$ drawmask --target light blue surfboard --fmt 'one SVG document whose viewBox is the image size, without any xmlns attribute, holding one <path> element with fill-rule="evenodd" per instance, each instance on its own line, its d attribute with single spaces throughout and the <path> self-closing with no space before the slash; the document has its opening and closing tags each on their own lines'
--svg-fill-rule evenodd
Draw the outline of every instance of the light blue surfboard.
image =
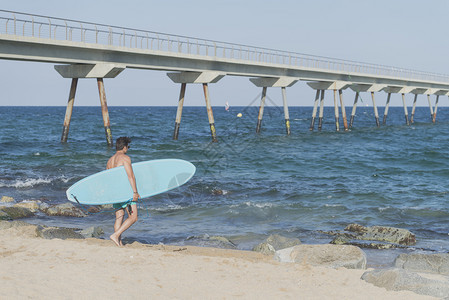
<svg viewBox="0 0 449 300">
<path fill-rule="evenodd" d="M 77 203 L 91 205 L 99 205 L 125 202 L 132 199 L 133 192 L 124 167 L 120 166 L 91 175 L 73 184 L 66 192 L 68 200 Z M 133 163 L 132 166 L 136 179 L 137 189 L 141 198 L 146 198 L 177 188 L 191 179 L 196 170 L 195 166 L 191 163 L 187 161 L 178 159 L 162 159 Z"/>
</svg>

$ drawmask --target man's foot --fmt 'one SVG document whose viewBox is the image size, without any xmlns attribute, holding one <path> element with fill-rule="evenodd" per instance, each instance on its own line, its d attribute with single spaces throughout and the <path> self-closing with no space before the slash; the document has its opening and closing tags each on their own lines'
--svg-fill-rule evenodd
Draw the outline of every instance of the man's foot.
<svg viewBox="0 0 449 300">
<path fill-rule="evenodd" d="M 113 233 L 110 237 L 111 240 L 118 246 L 123 246 L 123 244 L 121 244 L 121 242 L 118 237 L 114 234 Z"/>
</svg>

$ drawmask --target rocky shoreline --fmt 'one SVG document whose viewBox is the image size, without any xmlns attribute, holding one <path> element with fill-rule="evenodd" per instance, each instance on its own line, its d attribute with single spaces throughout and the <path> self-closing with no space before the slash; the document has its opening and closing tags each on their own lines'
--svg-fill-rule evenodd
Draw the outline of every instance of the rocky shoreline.
<svg viewBox="0 0 449 300">
<path fill-rule="evenodd" d="M 350 224 L 341 231 L 321 232 L 335 237 L 330 244 L 322 244 L 318 245 L 302 244 L 298 238 L 289 238 L 278 235 L 270 235 L 265 241 L 254 247 L 253 251 L 272 256 L 277 262 L 303 264 L 331 268 L 366 269 L 366 255 L 362 249 L 366 248 L 385 249 L 406 248 L 416 244 L 416 235 L 405 229 L 381 226 L 366 227 L 356 224 Z M 393 267 L 385 269 L 368 269 L 360 278 L 374 285 L 394 291 L 408 290 L 418 294 L 431 296 L 443 299 L 449 299 L 449 253 L 415 254 L 400 254 L 395 260 Z M 93 227 L 83 230 L 75 228 L 55 227 L 30 224 L 16 219 L 32 217 L 39 211 L 49 216 L 82 217 L 87 216 L 89 212 L 80 209 L 69 203 L 50 206 L 39 201 L 25 201 L 15 204 L 13 198 L 3 196 L 1 202 L 8 204 L 0 207 L 0 230 L 21 227 L 33 227 L 36 237 L 47 239 L 71 239 L 102 238 L 104 233 L 101 227 Z M 236 249 L 236 245 L 226 237 L 214 236 L 191 237 L 193 238 L 210 241 L 219 248 Z M 99 210 L 101 206 L 91 208 Z"/>
</svg>

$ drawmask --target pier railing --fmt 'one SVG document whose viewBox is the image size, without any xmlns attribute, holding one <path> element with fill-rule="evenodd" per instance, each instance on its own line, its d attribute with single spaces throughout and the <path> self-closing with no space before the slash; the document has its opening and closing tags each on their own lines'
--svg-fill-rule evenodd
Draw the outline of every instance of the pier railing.
<svg viewBox="0 0 449 300">
<path fill-rule="evenodd" d="M 0 34 L 39 38 L 44 39 L 79 42 L 89 44 L 99 44 L 126 48 L 141 49 L 205 57 L 229 59 L 233 60 L 296 67 L 346 73 L 353 73 L 413 80 L 449 83 L 449 75 L 433 73 L 381 65 L 331 58 L 239 44 L 216 41 L 190 37 L 109 25 L 23 13 L 4 10 L 0 10 Z"/>
</svg>

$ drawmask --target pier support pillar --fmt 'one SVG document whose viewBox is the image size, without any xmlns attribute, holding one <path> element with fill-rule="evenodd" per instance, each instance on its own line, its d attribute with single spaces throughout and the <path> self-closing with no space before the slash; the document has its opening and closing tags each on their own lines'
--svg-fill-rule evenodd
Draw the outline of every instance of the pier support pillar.
<svg viewBox="0 0 449 300">
<path fill-rule="evenodd" d="M 389 108 L 390 102 L 391 94 L 389 91 L 387 98 L 386 105 L 383 118 L 383 123 L 385 126 L 386 122 Z"/>
<path fill-rule="evenodd" d="M 345 131 L 348 131 L 348 127 L 346 115 L 346 111 L 343 98 L 342 91 L 340 88 L 339 92 L 339 96 L 341 109 L 343 121 Z"/>
<path fill-rule="evenodd" d="M 72 78 L 71 86 L 66 111 L 65 117 L 63 125 L 63 130 L 61 138 L 61 142 L 65 143 L 66 142 L 67 142 L 70 124 L 72 112 L 73 110 L 75 96 L 78 80 L 78 78 Z"/>
<path fill-rule="evenodd" d="M 370 92 L 373 104 L 374 113 L 377 127 L 380 127 L 378 111 L 375 99 L 374 92 L 378 92 L 386 87 L 386 85 L 382 84 L 354 84 L 350 86 L 351 89 L 357 93 L 355 98 L 357 98 L 359 92 Z"/>
<path fill-rule="evenodd" d="M 259 109 L 258 119 L 256 128 L 256 132 L 257 134 L 260 133 L 262 120 L 263 116 L 264 109 L 266 96 L 267 88 L 268 87 L 263 87 L 262 90 L 261 101 Z"/>
<path fill-rule="evenodd" d="M 353 122 L 355 117 L 357 106 L 359 94 L 359 92 L 356 92 L 356 93 L 353 106 L 350 120 L 349 128 L 352 128 Z"/>
<path fill-rule="evenodd" d="M 406 94 L 402 93 L 402 99 L 404 110 L 405 117 L 406 123 L 406 125 L 410 125 L 408 116 L 408 112 L 406 103 L 405 99 L 405 95 Z"/>
<path fill-rule="evenodd" d="M 334 107 L 335 117 L 335 121 L 336 131 L 338 131 L 340 130 L 339 119 L 339 114 L 337 98 L 337 90 L 334 90 Z"/>
<path fill-rule="evenodd" d="M 295 84 L 298 80 L 297 78 L 289 77 L 259 77 L 257 78 L 251 78 L 249 79 L 255 86 L 264 88 L 262 95 L 263 100 L 260 107 L 259 112 L 258 123 L 256 129 L 256 133 L 259 133 L 260 129 L 263 111 L 263 106 L 265 101 L 266 89 L 268 87 L 281 87 L 282 91 L 285 120 L 287 135 L 290 135 L 291 131 L 290 130 L 290 125 L 289 114 L 286 95 L 286 87 L 289 87 Z"/>
<path fill-rule="evenodd" d="M 317 90 L 321 90 L 320 112 L 318 130 L 321 130 L 322 126 L 323 117 L 324 109 L 324 90 L 334 90 L 334 106 L 335 110 L 336 130 L 338 131 L 340 130 L 339 119 L 338 103 L 337 96 L 337 90 L 341 90 L 345 89 L 351 85 L 351 82 L 341 81 L 334 81 L 330 82 L 324 81 L 319 81 L 315 82 L 308 82 L 307 84 L 313 89 Z M 343 98 L 340 98 L 341 102 Z M 346 130 L 347 126 L 346 124 L 345 128 Z M 343 115 L 343 110 L 342 113 Z"/>
<path fill-rule="evenodd" d="M 435 106 L 433 115 L 432 122 L 435 123 L 436 121 L 437 110 L 438 108 L 439 95 L 437 95 L 436 98 Z"/>
<path fill-rule="evenodd" d="M 167 76 L 175 83 L 181 83 L 181 88 L 176 118 L 175 123 L 175 128 L 173 137 L 174 141 L 178 139 L 180 125 L 185 94 L 186 84 L 194 83 L 203 85 L 203 90 L 205 98 L 207 112 L 208 116 L 212 139 L 213 142 L 217 142 L 216 130 L 215 127 L 213 114 L 209 94 L 208 83 L 215 83 L 225 76 L 225 73 L 212 71 L 210 72 L 181 72 L 167 73 Z"/>
<path fill-rule="evenodd" d="M 314 129 L 315 120 L 317 111 L 318 101 L 319 103 L 320 90 L 317 90 L 316 93 L 312 115 L 312 118 L 309 130 L 311 131 L 315 130 Z"/>
<path fill-rule="evenodd" d="M 378 112 L 377 105 L 376 105 L 374 92 L 372 90 L 371 95 L 373 105 L 374 113 L 376 122 L 376 126 L 379 127 L 380 127 L 379 117 Z"/>
<path fill-rule="evenodd" d="M 417 98 L 418 94 L 415 94 L 413 104 L 411 115 L 410 122 L 412 125 L 414 122 L 414 116 L 416 108 L 416 106 Z"/>
<path fill-rule="evenodd" d="M 433 108 L 430 97 L 430 94 L 427 94 L 427 97 L 430 111 L 431 119 L 433 122 L 433 117 L 434 113 L 433 112 Z"/>
<path fill-rule="evenodd" d="M 106 98 L 104 87 L 103 78 L 114 78 L 120 74 L 126 67 L 127 65 L 110 63 L 100 63 L 96 64 L 84 64 L 62 65 L 55 65 L 54 68 L 63 78 L 72 78 L 72 84 L 64 122 L 64 126 L 61 141 L 62 143 L 67 141 L 70 122 L 74 101 L 77 84 L 79 78 L 96 78 L 99 92 L 106 137 L 108 146 L 112 146 L 113 144 Z"/>
<path fill-rule="evenodd" d="M 213 143 L 214 142 L 218 142 L 216 135 L 216 131 L 214 121 L 213 113 L 210 101 L 208 85 L 207 83 L 203 83 L 203 89 L 205 97 L 207 111 L 209 122 L 211 133 Z"/>
<path fill-rule="evenodd" d="M 108 111 L 107 103 L 104 85 L 103 78 L 97 78 L 98 87 L 100 100 L 105 131 L 106 137 L 107 142 L 108 146 L 113 146 L 113 142 L 112 135 L 110 127 L 110 123 Z"/>
<path fill-rule="evenodd" d="M 174 132 L 173 137 L 174 140 L 177 140 L 179 135 L 179 130 L 181 121 L 183 106 L 185 94 L 186 87 L 186 83 L 182 83 L 181 86 L 180 94 L 178 104 L 176 117 L 175 124 Z"/>
<path fill-rule="evenodd" d="M 286 131 L 287 135 L 290 135 L 291 133 L 289 115 L 288 105 L 287 102 L 286 89 L 285 87 L 281 87 L 282 93 L 283 103 L 284 109 L 285 123 L 286 127 Z"/>
<path fill-rule="evenodd" d="M 321 131 L 323 122 L 324 110 L 324 100 L 325 90 L 321 90 L 320 102 L 319 119 L 318 126 L 318 130 Z"/>
</svg>

